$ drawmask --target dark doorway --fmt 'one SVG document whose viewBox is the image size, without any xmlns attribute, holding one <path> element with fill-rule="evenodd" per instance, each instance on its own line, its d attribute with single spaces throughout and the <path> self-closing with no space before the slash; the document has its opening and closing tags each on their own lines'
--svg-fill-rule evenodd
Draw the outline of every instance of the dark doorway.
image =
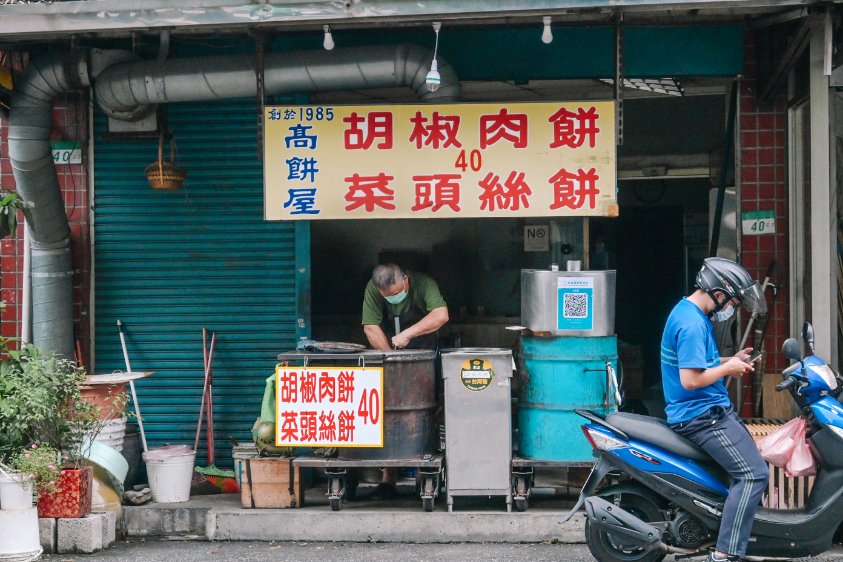
<svg viewBox="0 0 843 562">
<path fill-rule="evenodd" d="M 620 340 L 633 345 L 640 345 L 644 363 L 644 388 L 660 383 L 660 342 L 664 323 L 671 309 L 685 293 L 683 235 L 683 206 L 660 207 L 627 207 L 618 218 L 600 222 L 604 233 L 606 245 L 614 259 L 617 272 L 616 313 L 616 332 Z"/>
</svg>

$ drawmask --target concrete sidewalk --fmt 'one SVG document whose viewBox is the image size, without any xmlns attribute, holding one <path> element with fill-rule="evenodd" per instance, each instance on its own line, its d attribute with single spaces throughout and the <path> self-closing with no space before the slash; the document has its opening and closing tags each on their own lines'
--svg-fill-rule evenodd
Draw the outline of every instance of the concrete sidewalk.
<svg viewBox="0 0 843 562">
<path fill-rule="evenodd" d="M 197 496 L 184 503 L 164 504 L 151 503 L 143 506 L 124 506 L 121 532 L 130 536 L 181 536 L 219 541 L 244 540 L 444 543 L 455 542 L 523 543 L 551 541 L 569 543 L 584 542 L 584 518 L 579 514 L 564 525 L 557 524 L 576 500 L 572 497 L 560 497 L 535 489 L 527 511 L 507 513 L 504 497 L 455 497 L 454 511 L 448 513 L 443 494 L 438 498 L 433 512 L 424 512 L 420 498 L 410 490 L 391 500 L 366 500 L 366 490 L 361 486 L 359 493 L 361 501 L 344 502 L 341 511 L 331 511 L 325 493 L 325 488 L 321 486 L 308 489 L 305 494 L 305 507 L 293 509 L 242 509 L 239 494 Z"/>
</svg>

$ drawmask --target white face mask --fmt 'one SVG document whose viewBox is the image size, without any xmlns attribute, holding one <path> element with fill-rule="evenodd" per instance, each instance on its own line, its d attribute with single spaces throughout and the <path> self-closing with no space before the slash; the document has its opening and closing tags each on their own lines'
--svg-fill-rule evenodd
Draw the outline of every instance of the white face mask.
<svg viewBox="0 0 843 562">
<path fill-rule="evenodd" d="M 727 309 L 719 311 L 713 314 L 713 318 L 714 322 L 723 322 L 727 320 L 733 316 L 736 308 L 730 305 Z"/>
</svg>

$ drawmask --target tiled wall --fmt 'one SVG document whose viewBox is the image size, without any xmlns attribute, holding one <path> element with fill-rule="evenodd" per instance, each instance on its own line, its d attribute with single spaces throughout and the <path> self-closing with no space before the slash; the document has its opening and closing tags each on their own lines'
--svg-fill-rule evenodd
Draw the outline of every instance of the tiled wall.
<svg viewBox="0 0 843 562">
<path fill-rule="evenodd" d="M 57 177 L 68 215 L 71 234 L 72 264 L 74 272 L 74 321 L 82 354 L 87 363 L 89 344 L 89 296 L 90 246 L 88 222 L 88 183 L 86 157 L 88 138 L 88 99 L 86 94 L 80 92 L 65 96 L 57 100 L 54 106 L 51 140 L 82 141 L 83 164 L 69 164 L 56 166 Z M 23 226 L 19 225 L 17 237 L 4 239 L 0 244 L 0 262 L 2 269 L 0 276 L 0 297 L 7 305 L 0 317 L 0 334 L 7 337 L 16 337 L 20 335 L 20 311 L 23 257 Z M 16 187 L 8 152 L 8 130 L 6 121 L 0 121 L 0 188 L 13 191 Z"/>
<path fill-rule="evenodd" d="M 771 281 L 779 287 L 778 296 L 773 300 L 773 291 L 767 291 L 767 299 L 770 310 L 769 326 L 764 339 L 764 349 L 768 353 L 765 368 L 768 373 L 783 369 L 787 363 L 779 351 L 782 342 L 788 335 L 788 296 L 786 284 L 788 277 L 788 236 L 786 120 L 786 105 L 783 96 L 769 105 L 759 106 L 756 100 L 756 68 L 755 43 L 753 33 L 748 30 L 745 48 L 746 73 L 741 82 L 738 138 L 739 162 L 740 212 L 771 210 L 775 212 L 775 234 L 745 235 L 741 238 L 741 262 L 755 278 L 762 280 L 772 259 L 776 259 L 777 263 Z M 747 376 L 744 395 L 748 399 L 751 395 L 751 383 Z M 752 415 L 752 410 L 744 408 L 743 415 Z"/>
</svg>

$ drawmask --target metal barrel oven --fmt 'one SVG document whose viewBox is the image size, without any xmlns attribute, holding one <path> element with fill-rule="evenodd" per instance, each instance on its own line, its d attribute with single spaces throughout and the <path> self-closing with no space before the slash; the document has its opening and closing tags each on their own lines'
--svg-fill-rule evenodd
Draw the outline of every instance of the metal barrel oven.
<svg viewBox="0 0 843 562">
<path fill-rule="evenodd" d="M 518 439 L 519 455 L 528 458 L 553 461 L 582 462 L 593 460 L 590 445 L 579 430 L 583 421 L 573 409 L 595 410 L 604 413 L 616 412 L 617 404 L 607 374 L 607 363 L 617 370 L 617 341 L 615 336 L 595 337 L 521 337 L 519 357 L 520 389 L 518 424 Z"/>
<path fill-rule="evenodd" d="M 435 417 L 437 405 L 435 383 L 436 373 L 435 368 L 436 352 L 428 350 L 367 351 L 359 355 L 370 366 L 382 361 L 384 388 L 384 446 L 380 448 L 338 448 L 338 458 L 371 460 L 382 459 L 411 459 L 420 458 L 434 453 L 437 435 Z"/>
</svg>

